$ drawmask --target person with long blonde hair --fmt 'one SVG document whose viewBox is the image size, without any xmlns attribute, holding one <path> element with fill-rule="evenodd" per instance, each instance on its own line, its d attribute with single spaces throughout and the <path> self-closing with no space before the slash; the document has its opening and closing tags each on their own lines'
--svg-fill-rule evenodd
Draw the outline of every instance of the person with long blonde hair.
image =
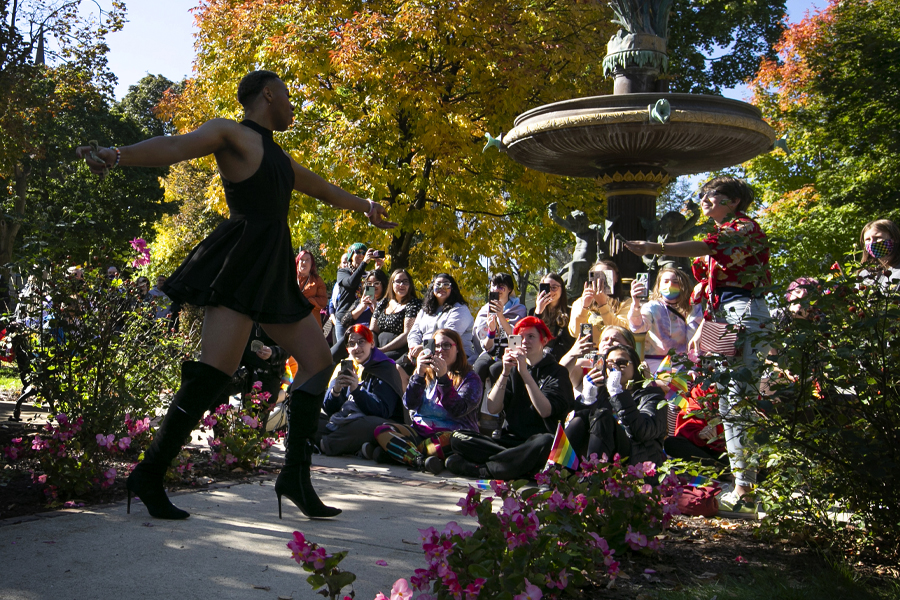
<svg viewBox="0 0 900 600">
<path fill-rule="evenodd" d="M 630 330 L 634 333 L 647 333 L 644 343 L 644 360 L 650 372 L 655 373 L 663 359 L 672 350 L 682 354 L 686 353 L 688 344 L 698 329 L 703 318 L 701 305 L 692 305 L 690 300 L 692 286 L 687 274 L 676 268 L 664 268 L 659 271 L 652 291 L 649 295 L 649 301 L 643 303 L 641 299 L 646 291 L 646 284 L 637 280 L 632 283 L 632 305 L 628 315 Z M 667 417 L 669 434 L 673 436 L 677 421 L 678 407 L 670 405 Z"/>
<path fill-rule="evenodd" d="M 582 296 L 573 302 L 568 328 L 569 333 L 576 341 L 580 336 L 581 324 L 591 323 L 593 340 L 599 340 L 604 328 L 609 325 L 629 326 L 627 316 L 632 302 L 626 296 L 623 300 L 622 286 L 618 268 L 615 262 L 607 258 L 597 262 L 589 271 L 590 280 L 585 283 Z"/>
</svg>

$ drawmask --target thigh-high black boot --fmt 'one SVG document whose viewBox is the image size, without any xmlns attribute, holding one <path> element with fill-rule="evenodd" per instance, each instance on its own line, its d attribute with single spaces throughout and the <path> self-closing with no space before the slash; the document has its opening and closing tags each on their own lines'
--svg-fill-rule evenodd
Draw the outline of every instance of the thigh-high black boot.
<svg viewBox="0 0 900 600">
<path fill-rule="evenodd" d="M 181 386 L 172 402 L 162 423 L 145 454 L 144 460 L 137 465 L 127 480 L 129 513 L 132 495 L 139 497 L 146 506 L 151 516 L 163 519 L 185 519 L 190 514 L 175 507 L 165 494 L 164 485 L 165 474 L 172 461 L 178 454 L 186 440 L 213 401 L 231 380 L 232 376 L 204 363 L 187 361 L 183 363 Z"/>
<path fill-rule="evenodd" d="M 328 367 L 313 376 L 292 392 L 288 409 L 288 428 L 286 442 L 285 464 L 276 481 L 275 487 L 279 509 L 279 518 L 282 518 L 281 497 L 285 496 L 290 500 L 309 518 L 322 518 L 333 517 L 341 513 L 341 509 L 325 506 L 318 497 L 312 485 L 310 471 L 312 452 L 312 444 L 319 422 L 319 417 L 330 377 L 334 367 Z"/>
</svg>

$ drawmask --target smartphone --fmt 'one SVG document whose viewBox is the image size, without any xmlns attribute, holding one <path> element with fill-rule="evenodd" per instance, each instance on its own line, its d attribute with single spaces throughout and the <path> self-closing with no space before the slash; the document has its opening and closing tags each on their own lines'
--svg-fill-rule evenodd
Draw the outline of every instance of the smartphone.
<svg viewBox="0 0 900 600">
<path fill-rule="evenodd" d="M 364 291 L 363 295 L 366 296 L 370 297 L 375 300 L 376 291 L 375 293 L 375 286 L 371 285 L 366 285 L 364 289 Z"/>
<path fill-rule="evenodd" d="M 423 352 L 427 352 L 430 354 L 435 354 L 436 345 L 433 337 L 431 338 L 427 338 L 423 340 Z"/>
<path fill-rule="evenodd" d="M 375 250 L 374 252 L 373 250 L 373 258 L 380 259 L 384 259 L 386 256 L 384 251 L 379 250 Z"/>
<path fill-rule="evenodd" d="M 596 366 L 598 362 L 603 356 L 598 352 L 590 352 L 584 357 L 591 361 L 592 365 Z"/>
<path fill-rule="evenodd" d="M 499 292 L 493 291 L 489 291 L 488 298 L 488 302 L 497 301 L 499 301 Z"/>
<path fill-rule="evenodd" d="M 584 338 L 582 337 L 588 336 L 591 342 L 593 342 L 593 326 L 588 323 L 583 323 L 580 327 L 580 331 L 579 338 Z"/>
<path fill-rule="evenodd" d="M 598 279 L 603 276 L 601 271 L 590 271 L 588 275 L 590 283 Z"/>
<path fill-rule="evenodd" d="M 341 364 L 340 369 L 340 373 L 345 375 L 349 375 L 353 374 L 355 370 L 354 366 L 354 362 L 351 360 L 342 360 L 340 364 Z"/>
<path fill-rule="evenodd" d="M 509 335 L 508 338 L 508 345 L 509 349 L 516 349 L 521 348 L 522 344 L 522 335 Z"/>
<path fill-rule="evenodd" d="M 250 348 L 253 353 L 260 351 L 266 345 L 260 340 L 253 340 L 251 343 Z"/>
<path fill-rule="evenodd" d="M 540 283 L 539 286 L 539 294 L 543 292 L 550 293 L 550 284 L 546 283 Z"/>
<path fill-rule="evenodd" d="M 649 273 L 645 272 L 640 272 L 635 274 L 635 281 L 644 283 L 644 291 L 639 297 L 640 299 L 645 300 L 649 298 Z"/>
</svg>

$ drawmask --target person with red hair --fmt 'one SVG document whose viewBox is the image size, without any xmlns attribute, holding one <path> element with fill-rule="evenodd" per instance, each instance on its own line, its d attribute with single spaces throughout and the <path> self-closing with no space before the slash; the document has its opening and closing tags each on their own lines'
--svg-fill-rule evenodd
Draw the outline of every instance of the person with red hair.
<svg viewBox="0 0 900 600">
<path fill-rule="evenodd" d="M 487 412 L 496 414 L 504 411 L 503 424 L 499 438 L 491 438 L 474 431 L 456 431 L 451 438 L 451 448 L 454 453 L 446 461 L 446 468 L 455 474 L 473 478 L 510 480 L 533 476 L 543 467 L 549 454 L 558 425 L 574 407 L 574 394 L 567 370 L 559 365 L 550 353 L 544 354 L 544 348 L 553 337 L 545 323 L 538 318 L 531 316 L 519 320 L 512 333 L 522 339 L 518 346 L 514 337 L 503 356 L 501 374 L 489 393 L 486 405 Z"/>
<path fill-rule="evenodd" d="M 328 295 L 325 282 L 318 273 L 314 256 L 308 250 L 300 249 L 295 259 L 296 271 L 298 284 L 303 295 L 313 306 L 312 313 L 318 324 L 322 326 L 321 312 L 328 305 Z"/>
<path fill-rule="evenodd" d="M 319 446 L 323 453 L 330 456 L 357 453 L 365 443 L 375 443 L 374 430 L 386 422 L 403 423 L 402 384 L 394 362 L 375 346 L 373 333 L 366 325 L 358 324 L 350 327 L 345 334 L 343 342 L 350 357 L 350 361 L 341 361 L 333 373 L 324 402 L 325 412 L 328 416 L 327 422 L 321 424 Z"/>
</svg>

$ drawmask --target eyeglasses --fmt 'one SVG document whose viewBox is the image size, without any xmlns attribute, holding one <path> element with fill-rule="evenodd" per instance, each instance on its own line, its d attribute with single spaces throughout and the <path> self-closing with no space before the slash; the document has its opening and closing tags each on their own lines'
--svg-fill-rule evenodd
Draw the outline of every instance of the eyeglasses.
<svg viewBox="0 0 900 600">
<path fill-rule="evenodd" d="M 433 286 L 435 290 L 436 289 L 447 289 L 452 288 L 452 283 L 448 282 L 434 282 Z"/>
<path fill-rule="evenodd" d="M 619 360 L 608 361 L 606 362 L 613 364 L 620 369 L 624 369 L 633 363 L 629 360 L 625 359 L 617 359 Z"/>
<path fill-rule="evenodd" d="M 347 348 L 351 348 L 359 346 L 366 342 L 365 338 L 361 338 L 353 339 L 352 338 L 347 340 L 346 346 Z"/>
<path fill-rule="evenodd" d="M 401 285 L 406 286 L 410 285 L 410 281 L 406 280 L 395 280 L 394 283 L 396 285 Z"/>
<path fill-rule="evenodd" d="M 700 196 L 701 200 L 712 197 L 717 196 L 722 196 L 727 198 L 721 191 L 715 190 L 710 190 L 702 193 Z"/>
<path fill-rule="evenodd" d="M 556 285 L 551 284 L 550 283 L 549 288 L 551 291 L 557 291 L 561 290 L 561 286 L 557 284 Z"/>
<path fill-rule="evenodd" d="M 446 350 L 444 351 L 449 350 L 455 347 L 455 344 L 451 342 L 444 342 L 440 344 L 435 344 L 435 348 L 437 349 Z"/>
</svg>

